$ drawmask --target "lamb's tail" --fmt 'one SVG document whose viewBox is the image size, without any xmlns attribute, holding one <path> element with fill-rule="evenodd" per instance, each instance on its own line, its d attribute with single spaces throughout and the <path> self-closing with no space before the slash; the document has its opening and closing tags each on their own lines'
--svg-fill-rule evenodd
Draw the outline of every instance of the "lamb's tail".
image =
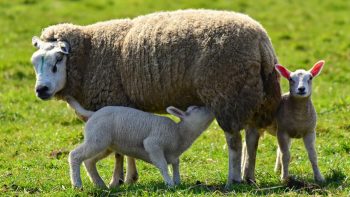
<svg viewBox="0 0 350 197">
<path fill-rule="evenodd" d="M 91 111 L 85 109 L 79 104 L 77 100 L 70 96 L 67 96 L 66 99 L 71 108 L 73 108 L 79 116 L 80 116 L 85 120 L 89 119 L 94 113 L 95 112 Z"/>
</svg>

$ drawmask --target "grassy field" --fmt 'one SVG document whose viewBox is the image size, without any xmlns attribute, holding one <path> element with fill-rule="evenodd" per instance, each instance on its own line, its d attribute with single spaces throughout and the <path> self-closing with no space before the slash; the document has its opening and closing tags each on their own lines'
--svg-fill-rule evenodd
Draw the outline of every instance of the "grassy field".
<svg viewBox="0 0 350 197">
<path fill-rule="evenodd" d="M 289 195 L 293 196 L 313 194 L 318 195 L 350 196 L 349 178 L 350 174 L 350 96 L 350 66 L 350 2 L 343 0 L 326 1 L 310 0 L 281 1 L 227 0 L 171 0 L 166 1 L 138 0 L 119 1 L 105 0 L 98 1 L 94 0 L 55 1 L 43 0 L 18 0 L 8 1 L 0 0 L 0 195 L 12 196 L 17 195 L 69 196 L 106 195 L 145 195 L 150 196 L 227 195 Z M 288 188 L 279 181 L 279 176 L 273 172 L 276 146 L 276 139 L 267 134 L 260 143 L 257 160 L 256 185 L 236 184 L 227 191 L 223 190 L 227 175 L 228 153 L 222 130 L 214 122 L 210 127 L 181 158 L 181 171 L 182 185 L 168 190 L 163 184 L 160 174 L 156 168 L 139 160 L 138 165 L 140 178 L 138 183 L 130 186 L 124 185 L 117 190 L 103 191 L 95 189 L 88 179 L 86 173 L 82 171 L 84 190 L 79 192 L 70 187 L 67 153 L 83 140 L 82 129 L 84 124 L 76 118 L 72 110 L 68 109 L 65 103 L 54 100 L 44 102 L 35 97 L 34 90 L 35 77 L 33 68 L 29 60 L 34 49 L 31 45 L 31 37 L 39 34 L 44 27 L 61 22 L 69 22 L 83 25 L 114 18 L 132 17 L 160 10 L 173 10 L 185 8 L 206 8 L 232 10 L 246 13 L 262 23 L 270 35 L 281 64 L 291 69 L 302 68 L 308 69 L 319 59 L 326 59 L 326 64 L 320 76 L 314 81 L 313 100 L 318 112 L 319 118 L 317 129 L 317 147 L 321 171 L 327 179 L 326 183 L 320 186 L 314 185 L 312 171 L 301 140 L 294 140 L 292 146 L 292 160 L 290 166 L 291 173 L 299 179 L 309 183 L 306 187 Z M 99 163 L 100 172 L 105 180 L 109 179 L 112 173 L 113 158 L 109 158 Z M 287 91 L 287 82 L 283 81 L 283 90 Z"/>
</svg>

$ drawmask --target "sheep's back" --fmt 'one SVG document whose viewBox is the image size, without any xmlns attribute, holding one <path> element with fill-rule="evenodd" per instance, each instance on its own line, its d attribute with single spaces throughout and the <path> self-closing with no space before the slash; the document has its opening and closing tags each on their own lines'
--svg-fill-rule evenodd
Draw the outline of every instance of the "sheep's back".
<svg viewBox="0 0 350 197">
<path fill-rule="evenodd" d="M 133 20 L 133 26 L 129 31 L 125 38 L 122 51 L 123 65 L 120 69 L 124 88 L 129 97 L 139 108 L 150 111 L 158 111 L 170 105 L 184 108 L 190 105 L 206 105 L 218 96 L 229 98 L 225 94 L 234 94 L 245 86 L 245 80 L 251 75 L 258 76 L 260 71 L 260 63 L 259 40 L 265 32 L 259 24 L 247 16 L 233 12 L 201 10 L 185 10 L 187 11 L 165 12 L 157 13 L 139 17 Z M 254 85 L 261 82 L 260 79 L 252 79 Z M 255 69 L 256 74 L 252 73 Z"/>
</svg>

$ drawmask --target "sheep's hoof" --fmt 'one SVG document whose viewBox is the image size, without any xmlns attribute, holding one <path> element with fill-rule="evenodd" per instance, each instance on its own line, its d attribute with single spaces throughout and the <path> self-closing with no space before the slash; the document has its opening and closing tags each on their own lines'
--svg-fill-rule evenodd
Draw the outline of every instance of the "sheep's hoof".
<svg viewBox="0 0 350 197">
<path fill-rule="evenodd" d="M 224 189 L 224 190 L 228 191 L 226 190 L 230 190 L 231 186 L 236 184 L 240 184 L 243 182 L 240 180 L 236 181 L 238 180 L 231 180 L 227 182 Z"/>
<path fill-rule="evenodd" d="M 119 181 L 112 181 L 109 185 L 109 189 L 113 189 L 118 187 L 124 183 L 125 182 L 121 179 L 117 180 Z"/>
<path fill-rule="evenodd" d="M 128 177 L 128 175 L 125 181 L 126 184 L 133 184 L 137 182 L 138 180 L 138 173 L 134 174 L 132 177 Z"/>
<path fill-rule="evenodd" d="M 321 184 L 326 182 L 325 178 L 322 176 L 318 177 L 316 177 L 314 178 L 316 183 L 321 183 Z"/>
<path fill-rule="evenodd" d="M 245 178 L 245 182 L 250 185 L 255 185 L 256 183 L 255 179 L 251 178 Z"/>
</svg>

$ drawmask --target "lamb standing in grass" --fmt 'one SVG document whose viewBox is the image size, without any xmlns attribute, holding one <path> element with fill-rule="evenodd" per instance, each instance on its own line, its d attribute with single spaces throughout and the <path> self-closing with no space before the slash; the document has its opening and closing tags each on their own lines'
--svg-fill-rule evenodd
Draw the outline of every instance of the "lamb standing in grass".
<svg viewBox="0 0 350 197">
<path fill-rule="evenodd" d="M 325 62 L 321 60 L 314 65 L 312 69 L 308 71 L 302 70 L 296 70 L 295 72 L 291 72 L 282 66 L 277 64 L 275 67 L 278 72 L 284 77 L 289 80 L 290 91 L 282 96 L 282 99 L 277 111 L 275 121 L 273 126 L 266 130 L 271 134 L 277 136 L 279 148 L 278 147 L 275 168 L 276 172 L 280 171 L 282 166 L 281 180 L 287 180 L 289 175 L 288 171 L 288 167 L 290 159 L 290 138 L 303 138 L 304 143 L 313 169 L 315 181 L 323 183 L 324 179 L 319 170 L 317 162 L 317 156 L 315 148 L 315 141 L 316 133 L 315 131 L 317 115 L 311 100 L 312 84 L 312 79 L 318 75 L 321 71 Z M 247 169 L 245 173 L 249 176 L 253 177 L 254 169 L 251 163 L 255 163 L 255 156 L 259 134 L 256 130 L 250 130 L 250 140 L 254 142 L 246 143 L 247 147 L 243 149 L 243 169 Z M 247 152 L 247 149 L 254 150 L 249 152 Z M 251 146 L 255 144 L 255 148 Z"/>
<path fill-rule="evenodd" d="M 278 109 L 276 117 L 277 125 L 277 129 L 276 133 L 279 147 L 277 151 L 277 156 L 276 160 L 275 171 L 279 171 L 282 165 L 281 179 L 285 180 L 289 177 L 288 168 L 290 157 L 290 138 L 303 138 L 304 144 L 308 154 L 312 167 L 315 181 L 323 183 L 324 179 L 320 172 L 317 161 L 317 154 L 315 149 L 316 127 L 317 115 L 311 99 L 312 85 L 312 79 L 318 75 L 321 71 L 325 62 L 323 61 L 318 61 L 310 71 L 300 70 L 293 72 L 288 71 L 287 69 L 280 65 L 276 65 L 276 68 L 282 76 L 289 80 L 290 92 L 282 96 L 281 104 Z"/>
<path fill-rule="evenodd" d="M 107 187 L 99 175 L 96 168 L 96 162 L 110 154 L 111 152 L 115 152 L 131 156 L 153 164 L 160 170 L 166 184 L 170 186 L 180 183 L 179 166 L 179 157 L 210 124 L 214 120 L 214 116 L 206 107 L 201 107 L 191 106 L 184 112 L 174 107 L 168 107 L 166 111 L 180 118 L 180 122 L 176 123 L 169 118 L 155 115 L 128 107 L 110 106 L 102 108 L 96 112 L 88 111 L 82 108 L 78 102 L 72 98 L 68 98 L 67 101 L 78 113 L 88 118 L 85 129 L 85 134 L 84 143 L 79 146 L 69 154 L 69 160 L 71 172 L 71 180 L 74 187 L 82 188 L 82 182 L 80 176 L 80 166 L 83 161 L 90 177 L 96 186 L 103 187 Z M 170 178 L 168 171 L 168 164 L 172 164 L 173 170 L 173 179 Z"/>
</svg>

